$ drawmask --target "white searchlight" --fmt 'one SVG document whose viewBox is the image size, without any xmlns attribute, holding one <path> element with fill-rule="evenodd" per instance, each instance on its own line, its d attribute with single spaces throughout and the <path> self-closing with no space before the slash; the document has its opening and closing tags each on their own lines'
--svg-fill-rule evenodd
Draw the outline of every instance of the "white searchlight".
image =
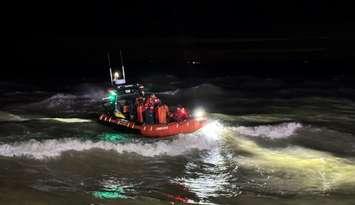
<svg viewBox="0 0 355 205">
<path fill-rule="evenodd" d="M 206 117 L 206 113 L 204 109 L 202 108 L 197 108 L 193 111 L 192 116 L 198 120 L 202 120 Z"/>
<path fill-rule="evenodd" d="M 119 77 L 120 79 L 120 75 L 119 72 L 116 71 L 114 74 L 114 78 L 116 81 Z"/>
</svg>

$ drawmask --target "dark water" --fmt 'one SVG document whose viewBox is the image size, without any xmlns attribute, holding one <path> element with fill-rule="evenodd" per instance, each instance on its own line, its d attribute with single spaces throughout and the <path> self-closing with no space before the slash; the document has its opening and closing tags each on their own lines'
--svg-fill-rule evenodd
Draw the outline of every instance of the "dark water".
<svg viewBox="0 0 355 205">
<path fill-rule="evenodd" d="M 283 87 L 282 82 L 270 80 L 254 81 L 239 78 L 185 80 L 177 79 L 172 76 L 146 78 L 146 87 L 171 104 L 177 102 L 189 104 L 191 108 L 201 106 L 206 108 L 210 119 L 208 125 L 196 133 L 176 136 L 165 140 L 144 139 L 132 134 L 123 133 L 95 122 L 96 113 L 100 111 L 100 98 L 106 95 L 101 85 L 82 85 L 74 87 L 72 92 L 64 91 L 60 93 L 51 91 L 19 91 L 8 85 L 1 91 L 0 132 L 0 204 L 161 204 L 182 203 L 221 204 L 355 204 L 355 105 L 351 88 L 340 88 L 319 84 L 303 87 Z"/>
</svg>

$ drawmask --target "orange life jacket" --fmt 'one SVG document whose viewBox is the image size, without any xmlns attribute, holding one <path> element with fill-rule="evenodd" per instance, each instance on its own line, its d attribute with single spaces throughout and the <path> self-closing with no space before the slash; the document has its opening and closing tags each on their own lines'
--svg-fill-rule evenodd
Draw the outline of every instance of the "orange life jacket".
<svg viewBox="0 0 355 205">
<path fill-rule="evenodd" d="M 163 124 L 167 123 L 167 119 L 168 111 L 169 111 L 167 106 L 165 105 L 157 107 L 156 112 L 156 118 L 157 118 L 159 123 L 162 124 Z"/>
<path fill-rule="evenodd" d="M 141 105 L 137 105 L 137 121 L 141 123 L 143 123 L 143 105 L 139 104 Z"/>
</svg>

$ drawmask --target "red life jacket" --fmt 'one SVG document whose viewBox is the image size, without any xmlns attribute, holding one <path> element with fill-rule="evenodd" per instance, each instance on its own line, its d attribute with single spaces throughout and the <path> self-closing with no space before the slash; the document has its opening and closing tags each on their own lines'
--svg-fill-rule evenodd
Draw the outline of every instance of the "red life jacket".
<svg viewBox="0 0 355 205">
<path fill-rule="evenodd" d="M 151 103 L 154 105 L 152 106 L 156 106 L 160 104 L 160 99 L 156 97 L 152 98 L 151 99 Z"/>
<path fill-rule="evenodd" d="M 180 121 L 184 121 L 182 120 L 188 119 L 189 114 L 188 113 L 187 109 L 183 108 L 179 108 L 179 106 L 174 114 L 175 116 L 175 120 Z"/>
<path fill-rule="evenodd" d="M 148 97 L 145 102 L 144 105 L 144 109 L 146 109 L 144 110 L 149 109 L 153 110 L 154 108 L 152 101 L 152 98 L 150 97 Z"/>
</svg>

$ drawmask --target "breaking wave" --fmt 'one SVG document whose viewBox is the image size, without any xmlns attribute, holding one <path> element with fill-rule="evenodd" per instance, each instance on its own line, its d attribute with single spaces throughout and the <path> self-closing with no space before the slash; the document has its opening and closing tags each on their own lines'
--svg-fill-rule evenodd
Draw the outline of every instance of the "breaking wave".
<svg viewBox="0 0 355 205">
<path fill-rule="evenodd" d="M 89 140 L 81 140 L 72 138 L 58 139 L 53 139 L 40 141 L 34 140 L 18 143 L 0 145 L 0 155 L 8 157 L 21 157 L 23 156 L 36 159 L 44 159 L 58 157 L 63 153 L 69 151 L 85 151 L 93 149 L 100 149 L 110 151 L 114 151 L 118 153 L 126 153 L 124 152 L 135 153 L 143 156 L 150 157 L 161 155 L 173 156 L 180 155 L 192 150 L 202 150 L 209 149 L 215 146 L 214 139 L 208 139 L 200 133 L 196 134 L 182 135 L 173 140 L 162 140 L 154 142 L 136 142 L 120 143 L 116 144 L 111 142 L 101 141 L 96 142 Z M 200 138 L 204 137 L 204 139 Z"/>
<path fill-rule="evenodd" d="M 195 95 L 199 96 L 203 96 L 208 95 L 206 96 L 215 95 L 219 95 L 224 94 L 224 90 L 221 88 L 212 84 L 210 84 L 204 83 L 206 84 L 201 84 L 188 89 L 184 90 L 184 95 L 191 96 L 195 96 Z"/>
<path fill-rule="evenodd" d="M 66 94 L 59 93 L 50 97 L 39 102 L 32 103 L 21 107 L 25 110 L 29 110 L 35 112 L 47 112 L 52 113 L 50 112 L 59 113 L 86 113 L 95 112 L 101 103 L 101 99 L 95 96 L 88 94 L 84 95 L 80 95 Z"/>
<path fill-rule="evenodd" d="M 70 94 L 65 94 L 59 93 L 39 102 L 33 103 L 27 106 L 31 108 L 38 107 L 40 107 L 49 109 L 64 108 L 62 107 L 70 108 L 74 105 L 75 105 L 78 98 L 77 96 Z"/>
<path fill-rule="evenodd" d="M 180 90 L 181 89 L 177 89 L 173 90 L 160 92 L 157 94 L 168 95 L 175 95 L 179 94 Z"/>
<path fill-rule="evenodd" d="M 293 135 L 298 129 L 303 127 L 300 123 L 292 122 L 290 123 L 284 123 L 276 125 L 264 125 L 252 127 L 248 127 L 242 126 L 234 128 L 233 130 L 243 135 L 245 135 L 257 137 L 264 137 L 273 139 L 286 138 Z"/>
<path fill-rule="evenodd" d="M 7 112 L 0 111 L 0 122 L 20 122 L 25 121 L 28 119 L 19 116 L 17 115 L 12 114 Z"/>
<path fill-rule="evenodd" d="M 168 95 L 178 96 L 191 97 L 197 97 L 212 96 L 221 95 L 225 94 L 226 91 L 219 87 L 212 84 L 206 83 L 202 84 L 200 84 L 192 87 L 184 88 L 177 88 L 177 89 L 160 92 L 159 93 L 159 94 Z"/>
<path fill-rule="evenodd" d="M 60 122 L 67 123 L 82 123 L 91 122 L 93 121 L 89 119 L 75 118 L 39 118 L 39 120 L 45 120 L 45 121 L 47 120 Z"/>
<path fill-rule="evenodd" d="M 235 131 L 243 135 L 268 137 L 273 138 L 281 138 L 291 136 L 298 129 L 303 126 L 298 123 L 285 123 L 277 125 L 273 125 L 250 127 L 230 127 L 224 129 L 222 125 L 216 121 L 210 123 L 198 132 L 193 134 L 181 135 L 171 140 L 162 140 L 153 142 L 141 141 L 135 141 L 120 143 L 115 143 L 104 141 L 100 141 L 82 140 L 73 138 L 57 139 L 52 139 L 39 141 L 33 139 L 28 141 L 16 143 L 0 145 L 0 155 L 10 157 L 19 157 L 24 156 L 37 159 L 42 159 L 56 157 L 60 156 L 63 152 L 72 151 L 84 151 L 92 149 L 101 149 L 109 151 L 115 151 L 118 153 L 130 152 L 128 153 L 136 153 L 143 156 L 151 157 L 159 155 L 166 155 L 173 156 L 180 155 L 192 150 L 207 150 L 219 146 L 223 130 L 228 130 Z M 86 120 L 73 118 L 68 118 L 69 122 L 65 117 L 66 122 L 72 123 L 75 122 L 87 122 Z M 48 118 L 48 120 L 64 120 L 61 118 Z"/>
<path fill-rule="evenodd" d="M 65 114 L 82 113 L 97 113 L 102 107 L 102 98 L 104 98 L 106 94 L 103 88 L 91 86 L 92 85 L 83 85 L 74 89 L 73 93 L 57 93 L 47 98 L 40 101 L 23 105 L 16 107 L 16 109 L 33 112 L 40 113 L 54 113 L 56 114 L 61 113 Z M 178 102 L 187 103 L 183 101 L 197 99 L 201 100 L 208 99 L 210 101 L 222 99 L 228 94 L 226 90 L 212 84 L 201 84 L 192 87 L 182 88 L 176 88 L 156 93 L 162 97 L 165 97 L 173 102 L 178 101 Z"/>
</svg>

